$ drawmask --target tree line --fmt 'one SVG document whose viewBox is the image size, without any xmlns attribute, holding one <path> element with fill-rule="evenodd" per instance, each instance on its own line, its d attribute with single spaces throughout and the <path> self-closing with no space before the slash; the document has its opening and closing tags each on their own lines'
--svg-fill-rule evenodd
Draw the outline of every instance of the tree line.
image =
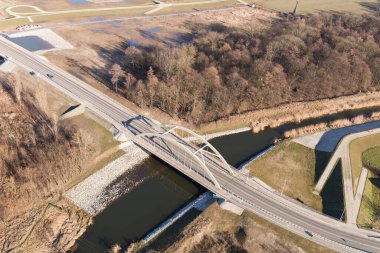
<svg viewBox="0 0 380 253">
<path fill-rule="evenodd" d="M 276 106 L 285 103 L 314 100 L 377 90 L 380 86 L 380 19 L 372 16 L 352 16 L 318 15 L 299 20 L 278 22 L 264 31 L 256 32 L 246 27 L 211 30 L 207 27 L 194 31 L 195 37 L 192 43 L 169 48 L 160 46 L 145 48 L 130 46 L 125 49 L 122 63 L 113 65 L 109 72 L 113 89 L 141 107 L 156 107 L 169 114 L 197 124 L 208 122 L 248 111 Z"/>
</svg>

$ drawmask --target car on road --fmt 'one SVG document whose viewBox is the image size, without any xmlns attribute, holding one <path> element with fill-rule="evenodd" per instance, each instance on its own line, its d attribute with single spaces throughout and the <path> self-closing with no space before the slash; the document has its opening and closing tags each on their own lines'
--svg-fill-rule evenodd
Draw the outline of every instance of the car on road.
<svg viewBox="0 0 380 253">
<path fill-rule="evenodd" d="M 38 77 L 40 76 L 40 73 L 32 71 L 31 70 L 30 75 Z"/>
<path fill-rule="evenodd" d="M 47 77 L 51 79 L 54 77 L 53 75 L 49 74 L 47 74 Z"/>
<path fill-rule="evenodd" d="M 309 231 L 305 230 L 305 232 L 308 236 L 313 237 L 313 234 Z"/>
</svg>

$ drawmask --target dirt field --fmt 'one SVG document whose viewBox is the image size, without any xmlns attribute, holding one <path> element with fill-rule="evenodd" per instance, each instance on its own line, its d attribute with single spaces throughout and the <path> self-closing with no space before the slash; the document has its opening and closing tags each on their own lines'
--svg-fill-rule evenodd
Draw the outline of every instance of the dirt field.
<svg viewBox="0 0 380 253">
<path fill-rule="evenodd" d="M 380 4 L 377 0 L 357 1 L 359 0 L 317 0 L 319 1 L 311 0 L 300 0 L 297 13 L 306 13 L 329 12 L 350 12 L 360 14 L 373 12 L 377 8 L 379 8 Z M 295 0 L 288 1 L 280 0 L 259 0 L 254 2 L 259 6 L 267 8 L 284 12 L 290 12 L 294 10 L 297 1 Z"/>
</svg>

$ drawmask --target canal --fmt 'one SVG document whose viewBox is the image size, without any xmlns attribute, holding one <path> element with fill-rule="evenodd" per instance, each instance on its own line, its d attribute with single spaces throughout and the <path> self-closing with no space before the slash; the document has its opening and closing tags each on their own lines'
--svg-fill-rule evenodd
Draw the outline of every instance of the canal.
<svg viewBox="0 0 380 253">
<path fill-rule="evenodd" d="M 94 223 L 77 242 L 76 253 L 90 253 L 104 252 L 115 244 L 125 245 L 138 240 L 190 201 L 207 190 L 169 166 L 155 158 L 149 158 L 137 168 L 150 175 L 144 182 L 119 198 L 111 204 L 101 213 L 94 218 Z M 351 110 L 332 115 L 306 120 L 301 123 L 289 123 L 274 129 L 266 129 L 257 134 L 250 131 L 219 137 L 210 141 L 219 151 L 231 165 L 237 166 L 271 145 L 276 138 L 281 138 L 284 131 L 312 124 L 316 124 L 346 118 L 350 119 L 358 115 L 369 115 L 375 111 L 380 111 L 380 107 L 355 110 Z M 335 188 L 334 183 L 329 189 L 324 202 L 326 213 L 336 217 L 343 211 L 343 205 L 338 205 L 333 201 L 335 213 L 330 213 L 328 204 L 330 199 L 338 199 L 342 201 L 341 195 L 335 191 L 330 190 Z M 334 177 L 335 182 L 341 181 L 341 176 L 339 172 Z"/>
</svg>

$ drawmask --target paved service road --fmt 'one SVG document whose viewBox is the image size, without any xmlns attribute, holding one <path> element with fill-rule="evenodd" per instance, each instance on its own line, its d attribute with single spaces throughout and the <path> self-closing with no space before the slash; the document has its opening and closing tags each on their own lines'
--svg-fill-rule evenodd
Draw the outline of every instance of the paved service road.
<svg viewBox="0 0 380 253">
<path fill-rule="evenodd" d="M 41 73 L 41 77 L 55 87 L 87 107 L 99 116 L 111 123 L 128 136 L 133 142 L 157 156 L 221 197 L 278 225 L 289 231 L 322 245 L 340 252 L 380 252 L 380 234 L 372 231 L 363 230 L 323 215 L 304 206 L 295 201 L 280 194 L 262 184 L 259 180 L 245 176 L 238 172 L 233 176 L 226 172 L 220 161 L 209 155 L 205 155 L 205 162 L 221 186 L 221 189 L 217 188 L 207 177 L 203 170 L 186 152 L 197 150 L 198 148 L 188 143 L 173 133 L 169 133 L 166 140 L 152 137 L 137 137 L 137 134 L 150 132 L 157 133 L 163 130 L 159 123 L 139 116 L 127 108 L 121 105 L 95 89 L 37 56 L 17 46 L 0 36 L 0 53 L 12 58 L 15 63 L 29 70 Z M 46 77 L 47 73 L 53 75 L 51 79 Z"/>
<path fill-rule="evenodd" d="M 343 185 L 345 205 L 346 215 L 347 219 L 347 223 L 356 224 L 357 216 L 358 216 L 366 179 L 366 176 L 368 172 L 367 169 L 363 168 L 363 174 L 360 175 L 360 180 L 358 184 L 357 189 L 354 188 L 352 170 L 350 154 L 350 144 L 353 140 L 364 137 L 380 133 L 380 128 L 377 128 L 368 130 L 355 133 L 349 134 L 345 136 L 341 139 L 318 181 L 315 187 L 315 191 L 320 194 L 330 176 L 335 168 L 338 162 L 341 161 L 341 163 L 343 174 Z"/>
</svg>

